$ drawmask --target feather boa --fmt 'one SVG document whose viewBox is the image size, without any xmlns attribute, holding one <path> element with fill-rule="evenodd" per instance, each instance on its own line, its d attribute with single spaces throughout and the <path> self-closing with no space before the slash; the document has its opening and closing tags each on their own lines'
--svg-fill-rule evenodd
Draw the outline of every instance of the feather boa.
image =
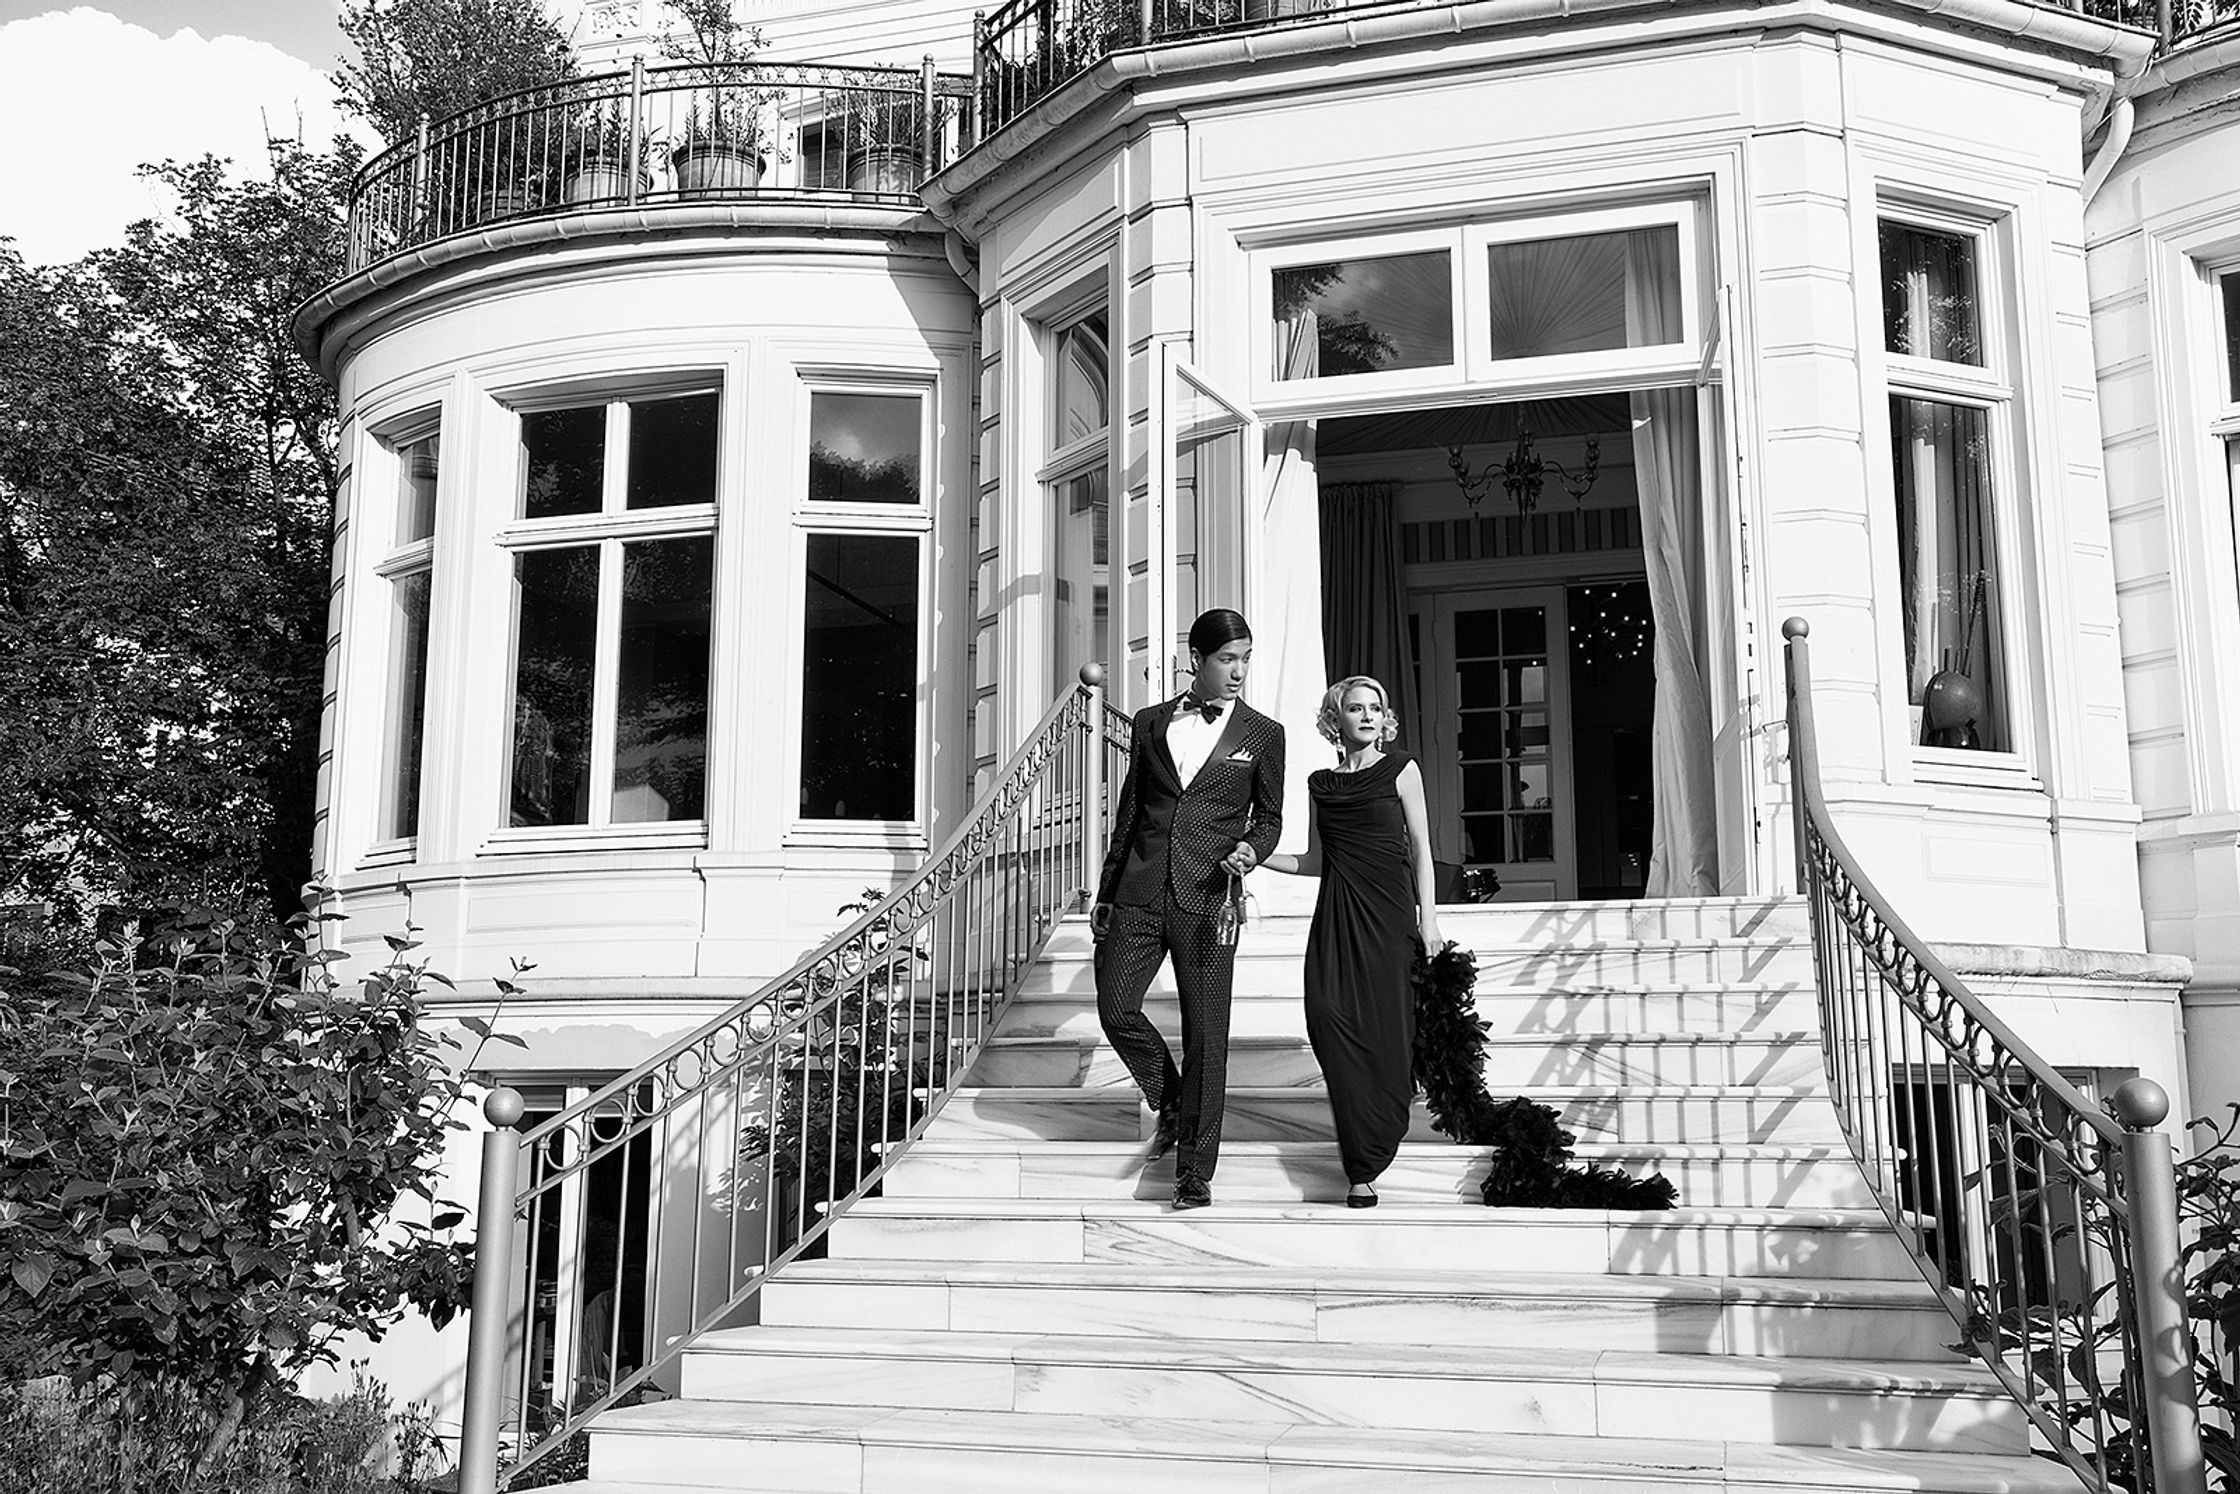
<svg viewBox="0 0 2240 1494">
<path fill-rule="evenodd" d="M 1638 1179 L 1611 1167 L 1575 1165 L 1571 1155 L 1575 1137 L 1560 1125 L 1557 1110 L 1524 1097 L 1496 1100 L 1484 1086 L 1483 1059 L 1488 1024 L 1478 1016 L 1474 999 L 1475 957 L 1449 940 L 1434 956 L 1419 949 L 1412 973 L 1415 999 L 1414 1078 L 1424 1095 L 1436 1129 L 1459 1144 L 1494 1147 L 1491 1168 L 1481 1188 L 1485 1204 L 1499 1206 L 1646 1210 L 1672 1207 L 1678 1199 L 1674 1187 L 1660 1172 Z"/>
</svg>

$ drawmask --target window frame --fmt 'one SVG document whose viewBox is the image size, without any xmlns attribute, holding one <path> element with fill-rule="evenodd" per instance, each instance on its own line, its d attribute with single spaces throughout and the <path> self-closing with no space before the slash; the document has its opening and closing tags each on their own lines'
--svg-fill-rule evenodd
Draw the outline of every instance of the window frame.
<svg viewBox="0 0 2240 1494">
<path fill-rule="evenodd" d="M 1255 406 L 1370 393 L 1399 395 L 1447 388 L 1467 376 L 1466 282 L 1463 270 L 1464 226 L 1452 224 L 1433 228 L 1405 229 L 1285 242 L 1249 253 L 1252 378 L 1248 400 Z M 1282 270 L 1335 261 L 1402 257 L 1430 252 L 1446 252 L 1449 266 L 1450 357 L 1446 363 L 1406 369 L 1283 380 L 1274 375 L 1274 276 Z"/>
<path fill-rule="evenodd" d="M 2033 606 L 2022 530 L 2026 499 L 2020 425 L 2025 416 L 2018 364 L 2013 213 L 2009 210 L 1960 208 L 1884 190 L 1874 195 L 1862 252 L 1873 269 L 1874 296 L 1862 299 L 1862 327 L 1868 329 L 1871 411 L 1866 431 L 1877 452 L 1894 451 L 1891 402 L 1902 398 L 1983 412 L 1997 606 L 1990 637 L 1999 661 L 2006 748 L 1991 750 L 1923 745 L 1903 648 L 1903 625 L 1893 616 L 1885 634 L 1889 649 L 1885 677 L 1896 681 L 1897 727 L 1916 781 L 1957 786 L 2039 788 L 2036 763 L 2038 689 L 2024 619 Z M 1891 352 L 1886 343 L 1880 233 L 1885 224 L 1965 238 L 1973 242 L 1980 365 Z M 1867 464 L 1882 542 L 1875 569 L 1884 579 L 1882 594 L 1896 598 L 1901 536 L 1897 530 L 1897 476 L 1889 459 L 1878 456 Z"/>
<path fill-rule="evenodd" d="M 837 367 L 798 367 L 796 373 L 795 459 L 791 465 L 793 497 L 789 522 L 784 695 L 789 723 L 784 749 L 785 779 L 792 792 L 783 813 L 781 843 L 787 846 L 868 847 L 922 850 L 927 844 L 932 812 L 932 679 L 935 668 L 933 626 L 935 581 L 934 512 L 939 490 L 937 421 L 941 392 L 939 375 L 924 372 Z M 861 536 L 914 539 L 917 587 L 914 612 L 917 673 L 912 743 L 914 761 L 913 810 L 908 819 L 811 818 L 800 813 L 800 789 L 805 762 L 800 727 L 806 720 L 807 555 L 813 536 Z M 878 502 L 813 501 L 808 497 L 813 399 L 818 394 L 916 395 L 920 403 L 919 501 L 913 505 Z"/>
<path fill-rule="evenodd" d="M 398 670 L 402 642 L 397 585 L 413 575 L 427 578 L 429 626 L 422 642 L 421 687 L 425 693 L 434 650 L 436 532 L 443 512 L 441 437 L 444 425 L 441 403 L 424 404 L 369 428 L 369 459 L 359 464 L 357 481 L 376 483 L 383 499 L 363 516 L 385 540 L 369 570 L 380 586 L 385 625 L 379 633 L 380 679 L 374 746 L 378 767 L 371 808 L 372 832 L 359 864 L 378 865 L 415 860 L 419 841 L 419 813 L 426 805 L 425 776 L 428 770 L 424 692 L 417 774 L 422 779 L 412 829 L 404 834 L 387 834 L 396 788 L 397 716 L 402 685 Z M 407 541 L 396 538 L 403 499 L 403 465 L 410 447 L 431 436 L 438 438 L 437 490 L 428 535 Z"/>
<path fill-rule="evenodd" d="M 507 624 L 496 824 L 485 842 L 491 852 L 536 852 L 583 847 L 697 847 L 707 845 L 719 778 L 711 755 L 704 773 L 702 814 L 697 818 L 660 821 L 613 821 L 624 545 L 657 539 L 710 538 L 710 711 L 715 693 L 721 562 L 719 513 L 726 482 L 722 436 L 728 391 L 724 369 L 707 368 L 632 377 L 583 379 L 498 397 L 514 486 L 506 517 L 491 534 L 505 561 Z M 591 738 L 585 772 L 591 785 L 587 818 L 581 824 L 515 825 L 510 822 L 515 761 L 513 739 L 520 669 L 521 603 L 517 560 L 521 555 L 572 548 L 596 548 L 599 577 L 592 664 Z M 717 400 L 714 489 L 709 503 L 627 508 L 630 403 L 705 394 Z M 605 406 L 601 502 L 594 512 L 525 518 L 527 466 L 521 455 L 522 419 L 530 414 L 595 404 Z"/>
<path fill-rule="evenodd" d="M 1465 226 L 1463 289 L 1471 331 L 1465 347 L 1465 377 L 1488 384 L 1565 384 L 1634 377 L 1649 368 L 1694 374 L 1700 370 L 1708 315 L 1700 241 L 1703 228 L 1698 200 L 1682 197 L 1501 219 Z M 1673 228 L 1677 242 L 1681 327 L 1677 341 L 1588 352 L 1499 359 L 1492 354 L 1490 250 L 1497 246 L 1660 228 Z"/>
<path fill-rule="evenodd" d="M 1117 366 L 1113 353 L 1113 310 L 1106 285 L 1100 280 L 1093 296 L 1077 300 L 1032 324 L 1042 368 L 1039 402 L 1045 450 L 1033 473 L 1038 505 L 1040 573 L 1049 586 L 1040 599 L 1042 615 L 1038 635 L 1044 676 L 1055 685 L 1062 665 L 1057 655 L 1058 600 L 1056 591 L 1064 524 L 1059 508 L 1066 487 L 1101 467 L 1105 475 L 1107 542 L 1106 570 L 1108 647 L 1116 643 L 1122 597 L 1113 582 L 1114 554 L 1120 538 L 1115 510 L 1125 504 L 1114 483 L 1116 430 L 1113 414 Z M 1068 335 L 1099 314 L 1105 318 L 1104 345 L 1105 425 L 1069 442 L 1057 442 L 1062 423 L 1061 395 Z M 1110 682 L 1117 683 L 1125 650 L 1114 649 L 1115 657 L 1105 662 Z"/>
</svg>

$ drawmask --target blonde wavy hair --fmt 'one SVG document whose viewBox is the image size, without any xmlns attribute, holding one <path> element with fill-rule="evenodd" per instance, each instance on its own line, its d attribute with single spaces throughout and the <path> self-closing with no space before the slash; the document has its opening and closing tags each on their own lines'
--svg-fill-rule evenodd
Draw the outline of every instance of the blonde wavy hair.
<svg viewBox="0 0 2240 1494">
<path fill-rule="evenodd" d="M 1381 747 L 1393 741 L 1398 734 L 1398 723 L 1385 687 L 1373 677 L 1358 675 L 1344 678 L 1331 685 L 1324 696 L 1316 718 L 1317 731 L 1332 745 L 1341 745 L 1342 737 L 1339 727 L 1340 715 L 1346 695 L 1352 690 L 1365 687 L 1375 691 L 1384 714 L 1384 724 L 1376 745 Z"/>
</svg>

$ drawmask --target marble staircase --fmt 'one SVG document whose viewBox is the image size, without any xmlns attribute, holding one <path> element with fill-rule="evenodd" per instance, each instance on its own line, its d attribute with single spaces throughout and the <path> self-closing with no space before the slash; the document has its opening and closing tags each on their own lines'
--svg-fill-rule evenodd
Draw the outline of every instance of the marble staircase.
<svg viewBox="0 0 2240 1494">
<path fill-rule="evenodd" d="M 685 1355 L 678 1398 L 609 1412 L 591 1432 L 592 1494 L 685 1489 L 913 1494 L 917 1491 L 1247 1491 L 1272 1494 L 1777 1490 L 2076 1491 L 2072 1475 L 2030 1452 L 2025 1421 L 1986 1374 L 1945 1347 L 1956 1335 L 1867 1194 L 1825 1096 L 1801 903 L 1714 899 L 1447 910 L 1444 931 L 1478 953 L 1480 1010 L 1492 1024 L 1488 1083 L 1559 1107 L 1584 1159 L 1671 1177 L 1682 1207 L 1663 1213 L 1485 1209 L 1477 1199 L 1487 1153 L 1438 1137 L 1421 1111 L 1371 1210 L 1349 1211 L 1297 996 L 1304 919 L 1263 919 L 1240 945 L 1228 1122 L 1213 1208 L 1177 1215 L 1167 1207 L 1172 1164 L 1145 1162 L 1150 1119 L 1097 1029 L 1086 923 L 1061 929 L 971 1074 L 882 1190 L 833 1224 L 829 1259 L 796 1262 L 763 1290 L 759 1325 L 708 1334 Z M 1170 1034 L 1177 1029 L 1170 988 L 1151 1007 Z"/>
</svg>

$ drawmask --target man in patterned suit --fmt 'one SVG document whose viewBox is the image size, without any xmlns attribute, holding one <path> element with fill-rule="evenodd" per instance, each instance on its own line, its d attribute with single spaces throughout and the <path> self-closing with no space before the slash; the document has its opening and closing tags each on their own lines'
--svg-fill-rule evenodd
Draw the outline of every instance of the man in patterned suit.
<svg viewBox="0 0 2240 1494">
<path fill-rule="evenodd" d="M 1102 1027 L 1158 1116 L 1152 1156 L 1177 1151 L 1174 1206 L 1181 1210 L 1210 1204 L 1224 1109 L 1234 945 L 1219 936 L 1220 913 L 1234 882 L 1273 850 L 1281 834 L 1285 742 L 1282 727 L 1240 701 L 1253 647 L 1249 626 L 1235 610 L 1215 609 L 1199 616 L 1188 635 L 1195 686 L 1182 697 L 1145 708 L 1133 718 L 1130 756 L 1094 909 L 1096 987 Z M 1179 1072 L 1166 1042 L 1143 1012 L 1144 994 L 1162 962 L 1171 956 L 1181 1004 L 1183 1059 Z"/>
</svg>

